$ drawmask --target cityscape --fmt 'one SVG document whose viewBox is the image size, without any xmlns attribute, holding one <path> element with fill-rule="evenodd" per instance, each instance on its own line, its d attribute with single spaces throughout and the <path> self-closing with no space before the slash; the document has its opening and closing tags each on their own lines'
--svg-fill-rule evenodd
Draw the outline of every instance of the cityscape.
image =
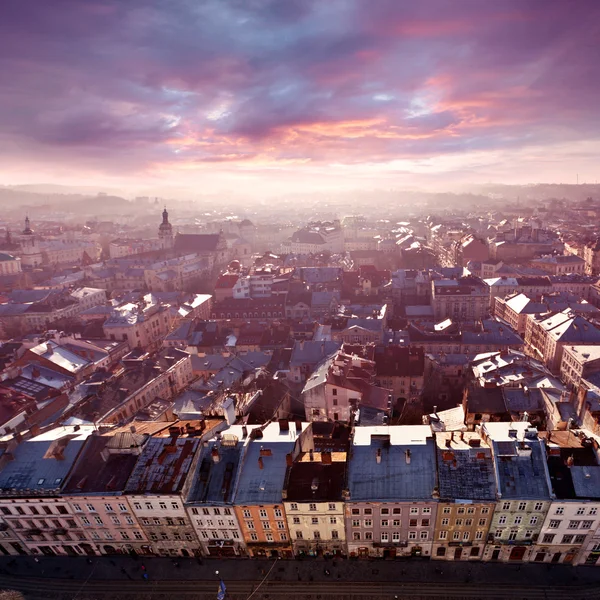
<svg viewBox="0 0 600 600">
<path fill-rule="evenodd" d="M 0 30 L 0 600 L 150 600 L 184 598 L 228 600 L 555 599 L 600 598 L 600 157 L 598 106 L 600 3 L 559 0 L 424 0 L 417 2 L 346 0 L 171 0 L 19 1 L 7 0 Z"/>
</svg>

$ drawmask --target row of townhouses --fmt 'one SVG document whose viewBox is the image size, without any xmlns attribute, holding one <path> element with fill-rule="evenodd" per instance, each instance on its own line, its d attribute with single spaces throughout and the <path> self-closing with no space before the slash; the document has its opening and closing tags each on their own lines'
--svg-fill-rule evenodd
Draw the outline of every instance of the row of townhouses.
<svg viewBox="0 0 600 600">
<path fill-rule="evenodd" d="M 171 556 L 246 557 L 428 557 L 438 560 L 453 560 L 595 564 L 600 554 L 600 447 L 598 438 L 586 430 L 539 432 L 526 421 L 485 423 L 468 432 L 432 432 L 430 425 L 352 427 L 339 423 L 278 420 L 264 425 L 228 425 L 223 420 L 152 423 L 145 432 L 129 426 L 104 431 L 102 427 L 72 424 L 54 428 L 27 439 L 16 437 L 2 443 L 0 459 L 0 550 L 3 554 L 84 555 L 137 554 Z"/>
</svg>

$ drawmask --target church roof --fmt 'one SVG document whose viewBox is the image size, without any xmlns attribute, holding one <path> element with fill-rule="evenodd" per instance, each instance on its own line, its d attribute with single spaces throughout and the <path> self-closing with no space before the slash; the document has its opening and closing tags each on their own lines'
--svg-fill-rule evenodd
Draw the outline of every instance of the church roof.
<svg viewBox="0 0 600 600">
<path fill-rule="evenodd" d="M 190 252 L 209 252 L 217 250 L 220 240 L 220 234 L 178 234 L 175 240 L 174 249 L 177 251 Z"/>
</svg>

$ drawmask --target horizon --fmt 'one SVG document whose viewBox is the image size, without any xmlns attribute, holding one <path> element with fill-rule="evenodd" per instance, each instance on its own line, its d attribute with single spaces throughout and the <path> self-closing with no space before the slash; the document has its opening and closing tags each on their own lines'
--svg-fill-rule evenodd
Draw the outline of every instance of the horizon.
<svg viewBox="0 0 600 600">
<path fill-rule="evenodd" d="M 600 4 L 504 0 L 492 4 L 463 0 L 451 3 L 435 0 L 408 6 L 385 0 L 374 5 L 361 0 L 220 2 L 208 0 L 192 6 L 181 0 L 159 7 L 146 0 L 59 1 L 59 5 L 36 2 L 34 10 L 12 0 L 0 29 L 4 60 L 0 64 L 4 84 L 0 90 L 0 186 L 55 185 L 118 190 L 129 195 L 152 189 L 174 190 L 183 197 L 234 190 L 252 199 L 290 193 L 366 192 L 380 189 L 462 192 L 487 185 L 596 184 L 600 123 L 596 110 L 599 67 L 592 51 L 600 34 Z"/>
</svg>

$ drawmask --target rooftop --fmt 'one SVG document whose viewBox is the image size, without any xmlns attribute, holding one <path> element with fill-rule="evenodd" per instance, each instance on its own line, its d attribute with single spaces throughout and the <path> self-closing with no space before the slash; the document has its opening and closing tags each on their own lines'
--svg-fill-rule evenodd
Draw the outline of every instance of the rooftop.
<svg viewBox="0 0 600 600">
<path fill-rule="evenodd" d="M 94 435 L 89 437 L 81 455 L 63 488 L 63 493 L 76 494 L 76 493 L 87 494 L 97 493 L 102 494 L 117 493 L 122 491 L 136 463 L 147 436 L 130 432 L 117 433 L 109 436 L 100 436 Z"/>
<path fill-rule="evenodd" d="M 57 427 L 42 434 L 20 443 L 10 454 L 13 458 L 8 461 L 0 473 L 0 495 L 29 495 L 52 494 L 57 493 L 83 447 L 86 440 L 95 430 L 94 426 L 78 425 L 72 426 Z M 8 453 L 6 448 L 2 454 L 6 458 Z"/>
<path fill-rule="evenodd" d="M 153 437 L 149 439 L 125 487 L 126 494 L 143 494 L 147 493 L 160 494 L 176 494 L 180 492 L 191 467 L 194 456 L 200 444 L 199 440 L 187 437 L 173 437 L 164 438 Z"/>
<path fill-rule="evenodd" d="M 335 501 L 341 501 L 346 467 L 346 461 L 339 461 L 323 462 L 323 454 L 321 454 L 321 461 L 296 462 L 290 468 L 287 478 L 287 493 L 286 500 L 303 502 L 310 501 L 318 502 Z"/>
<path fill-rule="evenodd" d="M 288 431 L 281 431 L 278 423 L 270 423 L 263 429 L 257 429 L 262 433 L 262 437 L 254 437 L 248 446 L 244 459 L 235 499 L 236 505 L 280 503 L 282 499 L 282 492 L 287 466 L 285 456 L 293 451 L 299 434 L 294 426 L 290 427 Z M 301 423 L 302 432 L 308 427 L 309 423 Z"/>
<path fill-rule="evenodd" d="M 431 499 L 436 483 L 436 470 L 435 447 L 430 426 L 373 426 L 359 427 L 355 429 L 351 459 L 348 464 L 348 485 L 351 501 L 398 501 Z"/>
<path fill-rule="evenodd" d="M 464 499 L 479 501 L 495 501 L 496 485 L 494 471 L 494 463 L 491 450 L 482 440 L 479 434 L 471 432 L 448 433 L 436 433 L 436 438 L 438 461 L 438 471 L 440 498 L 453 500 Z"/>
</svg>

